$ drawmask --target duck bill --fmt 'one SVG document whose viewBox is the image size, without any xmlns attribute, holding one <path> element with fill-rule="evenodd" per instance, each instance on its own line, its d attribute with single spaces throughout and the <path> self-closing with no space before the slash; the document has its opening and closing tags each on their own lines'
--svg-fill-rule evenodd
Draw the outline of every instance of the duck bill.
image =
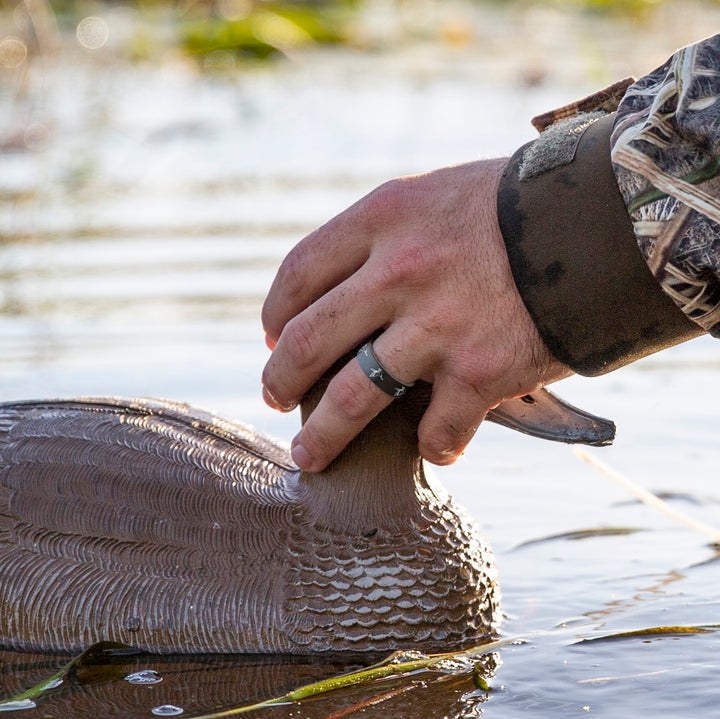
<svg viewBox="0 0 720 719">
<path fill-rule="evenodd" d="M 598 446 L 611 444 L 615 436 L 615 424 L 611 421 L 581 410 L 565 402 L 544 388 L 530 394 L 503 402 L 488 413 L 487 419 L 496 423 L 539 438 L 568 443 L 577 443 Z"/>
</svg>

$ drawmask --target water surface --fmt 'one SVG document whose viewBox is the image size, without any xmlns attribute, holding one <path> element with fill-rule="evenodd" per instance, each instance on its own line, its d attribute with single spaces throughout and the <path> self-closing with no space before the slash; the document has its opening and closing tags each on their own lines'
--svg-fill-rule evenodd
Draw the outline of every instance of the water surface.
<svg viewBox="0 0 720 719">
<path fill-rule="evenodd" d="M 300 420 L 269 411 L 259 399 L 259 376 L 267 355 L 258 318 L 262 300 L 282 255 L 303 235 L 390 176 L 511 151 L 532 136 L 528 117 L 592 90 L 591 81 L 531 88 L 488 81 L 446 60 L 441 71 L 419 71 L 416 63 L 320 53 L 295 62 L 231 75 L 203 76 L 179 62 L 151 68 L 73 62 L 44 68 L 44 85 L 18 95 L 9 84 L 0 100 L 10 130 L 33 125 L 37 141 L 8 145 L 0 158 L 0 397 L 6 399 L 105 394 L 167 397 L 195 402 L 289 441 Z M 580 640 L 667 625 L 711 625 L 720 621 L 720 581 L 716 553 L 706 538 L 641 505 L 566 448 L 485 425 L 460 463 L 436 473 L 481 523 L 496 551 L 503 585 L 506 635 L 527 637 L 526 642 L 500 649 L 488 699 L 466 676 L 423 682 L 399 693 L 392 683 L 265 711 L 268 717 L 341 717 L 354 705 L 363 716 L 516 717 L 522 712 L 537 716 L 717 716 L 720 642 L 716 633 L 631 637 L 603 643 Z M 671 494 L 672 506 L 720 527 L 720 490 L 716 484 L 720 411 L 713 396 L 720 366 L 717 345 L 704 338 L 599 379 L 566 381 L 556 391 L 574 403 L 618 422 L 617 444 L 593 453 L 651 490 Z M 119 716 L 150 717 L 156 708 L 172 704 L 188 714 L 260 700 L 348 667 L 337 658 L 164 657 L 124 656 L 91 680 L 66 682 L 21 717 Z M 8 697 L 53 673 L 68 658 L 5 652 L 1 656 L 0 697 Z M 643 531 L 578 539 L 546 537 L 600 527 L 631 527 Z M 136 685 L 125 678 L 144 669 L 156 671 L 162 682 Z"/>
</svg>

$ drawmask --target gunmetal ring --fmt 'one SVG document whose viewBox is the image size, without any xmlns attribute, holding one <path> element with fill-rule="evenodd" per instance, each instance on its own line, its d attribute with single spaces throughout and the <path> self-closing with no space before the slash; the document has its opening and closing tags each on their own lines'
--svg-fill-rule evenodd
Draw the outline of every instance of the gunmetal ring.
<svg viewBox="0 0 720 719">
<path fill-rule="evenodd" d="M 414 383 L 407 384 L 400 381 L 394 377 L 384 368 L 375 355 L 371 341 L 361 347 L 357 354 L 357 359 L 362 370 L 369 379 L 384 392 L 394 398 L 399 398 L 405 395 Z"/>
</svg>

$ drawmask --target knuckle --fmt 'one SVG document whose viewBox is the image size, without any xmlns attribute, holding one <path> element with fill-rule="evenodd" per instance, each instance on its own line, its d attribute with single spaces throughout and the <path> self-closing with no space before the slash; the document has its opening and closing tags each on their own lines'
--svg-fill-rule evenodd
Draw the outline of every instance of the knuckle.
<svg viewBox="0 0 720 719">
<path fill-rule="evenodd" d="M 302 369 L 311 365 L 316 357 L 317 338 L 314 329 L 308 320 L 302 316 L 298 316 L 287 324 L 283 332 L 283 347 L 289 362 L 295 368 Z"/>
<path fill-rule="evenodd" d="M 406 290 L 417 291 L 430 286 L 428 282 L 437 276 L 439 267 L 442 263 L 438 250 L 429 242 L 419 235 L 414 235 L 407 241 L 403 243 L 396 243 L 392 250 L 383 257 L 379 265 L 376 280 L 379 289 L 397 290 L 399 288 Z"/>
<path fill-rule="evenodd" d="M 395 215 L 407 202 L 408 190 L 408 185 L 407 181 L 396 178 L 388 181 L 379 186 L 365 197 L 365 210 L 368 216 L 380 218 L 384 220 L 389 216 Z"/>
<path fill-rule="evenodd" d="M 284 294 L 289 297 L 293 297 L 301 295 L 306 284 L 306 270 L 304 261 L 303 261 L 297 248 L 295 248 L 288 253 L 282 262 L 277 272 L 276 280 L 276 284 L 282 288 Z"/>
<path fill-rule="evenodd" d="M 486 403 L 498 389 L 508 371 L 507 361 L 500 357 L 497 348 L 467 346 L 457 353 L 452 367 L 447 367 L 448 377 L 458 395 L 465 395 L 470 394 L 476 402 Z"/>
<path fill-rule="evenodd" d="M 417 326 L 418 331 L 422 331 L 424 342 L 430 341 L 434 345 L 439 345 L 444 340 L 446 343 L 453 329 L 454 319 L 454 308 L 439 304 L 435 307 L 428 307 L 423 315 L 418 322 Z"/>
<path fill-rule="evenodd" d="M 422 189 L 422 181 L 417 177 L 400 177 L 385 182 L 364 197 L 361 203 L 358 207 L 365 222 L 366 229 L 373 231 L 385 229 L 389 223 L 396 225 L 404 220 L 417 216 L 418 211 L 425 209 L 427 200 Z"/>
<path fill-rule="evenodd" d="M 437 240 L 434 223 L 428 212 L 425 185 L 422 177 L 404 177 L 391 180 L 379 186 L 365 198 L 362 209 L 365 219 L 366 230 L 370 232 L 380 231 L 387 232 L 389 226 L 395 229 L 391 250 L 383 255 L 377 267 L 376 283 L 382 288 L 395 288 L 402 285 L 418 283 L 437 273 L 441 247 Z"/>
<path fill-rule="evenodd" d="M 383 277 L 393 285 L 414 283 L 426 279 L 431 272 L 434 263 L 432 250 L 426 245 L 415 244 L 399 249 L 385 262 L 383 269 Z"/>
<path fill-rule="evenodd" d="M 327 393 L 328 399 L 332 402 L 334 411 L 338 416 L 354 425 L 363 424 L 366 420 L 372 403 L 370 382 L 364 377 L 350 379 L 338 376 L 330 385 Z"/>
</svg>

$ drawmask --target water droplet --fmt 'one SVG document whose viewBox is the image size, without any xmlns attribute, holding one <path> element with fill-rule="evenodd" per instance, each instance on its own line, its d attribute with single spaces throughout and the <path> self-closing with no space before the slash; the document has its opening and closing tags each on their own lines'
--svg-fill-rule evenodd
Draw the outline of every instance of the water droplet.
<svg viewBox="0 0 720 719">
<path fill-rule="evenodd" d="M 162 676 L 154 670 L 144 670 L 126 675 L 125 680 L 131 684 L 142 685 L 150 685 L 157 684 L 163 681 Z"/>
<path fill-rule="evenodd" d="M 173 705 L 167 704 L 165 705 L 161 705 L 154 708 L 151 711 L 152 714 L 158 716 L 177 716 L 184 713 L 184 709 L 180 707 Z"/>
</svg>

